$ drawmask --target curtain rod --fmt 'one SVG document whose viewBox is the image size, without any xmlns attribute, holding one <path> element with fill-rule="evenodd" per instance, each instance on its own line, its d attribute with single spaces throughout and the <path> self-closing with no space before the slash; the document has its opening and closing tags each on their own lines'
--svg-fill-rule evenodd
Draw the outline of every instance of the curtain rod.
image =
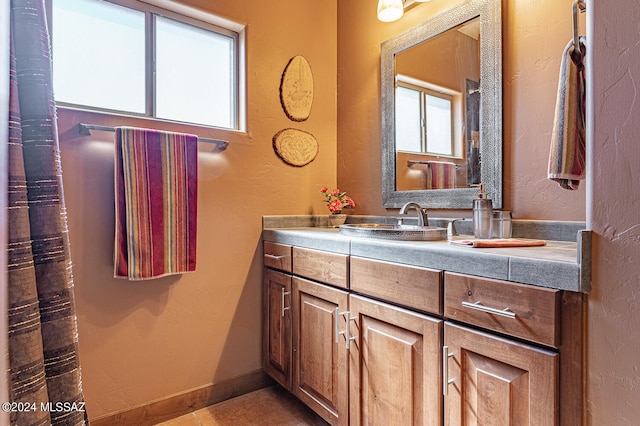
<svg viewBox="0 0 640 426">
<path fill-rule="evenodd" d="M 115 127 L 99 125 L 79 123 L 78 128 L 79 134 L 84 135 L 91 135 L 91 130 L 115 132 Z M 206 138 L 198 137 L 198 141 L 201 142 L 212 143 L 216 144 L 219 150 L 222 151 L 226 150 L 229 144 L 228 141 Z"/>
</svg>

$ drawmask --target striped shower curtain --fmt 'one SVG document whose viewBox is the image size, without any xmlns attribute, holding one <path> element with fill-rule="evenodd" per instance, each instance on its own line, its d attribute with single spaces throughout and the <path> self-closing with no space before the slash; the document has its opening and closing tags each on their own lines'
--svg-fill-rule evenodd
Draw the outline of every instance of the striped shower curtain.
<svg viewBox="0 0 640 426">
<path fill-rule="evenodd" d="M 79 425 L 87 423 L 77 351 L 77 334 L 71 265 L 69 253 L 55 110 L 52 93 L 50 46 L 43 0 L 11 0 L 11 48 L 8 177 L 8 325 L 10 403 L 2 408 L 10 411 L 11 425 Z"/>
</svg>

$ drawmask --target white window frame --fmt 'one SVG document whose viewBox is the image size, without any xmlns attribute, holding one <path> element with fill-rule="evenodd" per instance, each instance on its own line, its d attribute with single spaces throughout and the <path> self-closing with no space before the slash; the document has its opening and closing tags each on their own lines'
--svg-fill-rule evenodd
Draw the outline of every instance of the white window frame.
<svg viewBox="0 0 640 426">
<path fill-rule="evenodd" d="M 231 131 L 247 132 L 247 128 L 246 51 L 246 25 L 235 22 L 212 14 L 208 12 L 170 0 L 102 0 L 107 2 L 144 12 L 146 16 L 145 32 L 147 40 L 146 64 L 145 113 L 139 114 L 133 112 L 123 111 L 56 101 L 56 105 L 68 108 L 94 111 L 126 116 L 143 117 L 165 122 L 173 122 L 203 127 L 213 127 Z M 155 117 L 154 69 L 152 65 L 154 61 L 154 48 L 149 41 L 149 37 L 155 38 L 154 26 L 150 24 L 152 14 L 158 15 L 231 37 L 235 40 L 235 72 L 233 85 L 235 94 L 234 122 L 230 128 L 213 126 L 199 123 L 194 123 Z M 46 0 L 49 20 L 52 37 L 54 36 L 52 22 L 52 0 Z"/>
<path fill-rule="evenodd" d="M 458 139 L 455 127 L 456 123 L 460 121 L 459 112 L 461 100 L 461 94 L 456 91 L 431 84 L 427 82 L 400 74 L 396 75 L 396 88 L 399 86 L 409 89 L 421 92 L 421 109 L 420 113 L 421 117 L 421 153 L 439 157 L 445 157 L 458 158 L 461 156 L 462 146 L 457 143 Z M 447 100 L 451 103 L 451 116 L 450 120 L 451 128 L 451 154 L 445 154 L 429 151 L 429 143 L 427 139 L 426 118 L 426 97 L 427 95 Z"/>
</svg>

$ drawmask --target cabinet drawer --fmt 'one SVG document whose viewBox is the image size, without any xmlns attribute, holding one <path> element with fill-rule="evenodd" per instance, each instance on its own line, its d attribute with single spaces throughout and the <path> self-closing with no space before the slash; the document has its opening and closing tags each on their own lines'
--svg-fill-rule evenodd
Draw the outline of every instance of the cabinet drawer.
<svg viewBox="0 0 640 426">
<path fill-rule="evenodd" d="M 445 297 L 444 313 L 445 317 L 535 342 L 555 347 L 559 347 L 560 311 L 560 291 L 497 280 L 451 273 L 445 273 L 444 285 Z"/>
<path fill-rule="evenodd" d="M 442 314 L 442 271 L 428 269 L 355 257 L 350 258 L 350 289 L 355 291 L 408 307 L 440 315 Z"/>
<path fill-rule="evenodd" d="M 349 255 L 327 252 L 297 247 L 293 247 L 293 274 L 343 288 L 348 288 L 348 281 L 349 259 Z"/>
<path fill-rule="evenodd" d="M 263 242 L 263 264 L 266 266 L 288 272 L 292 272 L 292 246 L 265 241 Z"/>
</svg>

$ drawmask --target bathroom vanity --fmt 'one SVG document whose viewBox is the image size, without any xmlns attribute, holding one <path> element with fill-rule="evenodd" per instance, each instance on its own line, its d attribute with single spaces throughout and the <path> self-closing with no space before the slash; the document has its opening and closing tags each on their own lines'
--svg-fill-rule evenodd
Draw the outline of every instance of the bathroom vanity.
<svg viewBox="0 0 640 426">
<path fill-rule="evenodd" d="M 548 241 L 545 247 L 483 249 L 455 246 L 445 241 L 407 242 L 345 237 L 336 229 L 313 225 L 301 216 L 289 221 L 265 216 L 263 235 L 264 266 L 263 287 L 263 366 L 265 371 L 331 424 L 386 424 L 465 425 L 469 424 L 530 425 L 582 425 L 583 397 L 583 318 L 589 274 L 589 235 L 586 231 L 574 233 L 577 225 L 522 224 L 521 230 L 542 230 L 551 225 L 548 235 L 574 235 L 573 241 Z"/>
</svg>

